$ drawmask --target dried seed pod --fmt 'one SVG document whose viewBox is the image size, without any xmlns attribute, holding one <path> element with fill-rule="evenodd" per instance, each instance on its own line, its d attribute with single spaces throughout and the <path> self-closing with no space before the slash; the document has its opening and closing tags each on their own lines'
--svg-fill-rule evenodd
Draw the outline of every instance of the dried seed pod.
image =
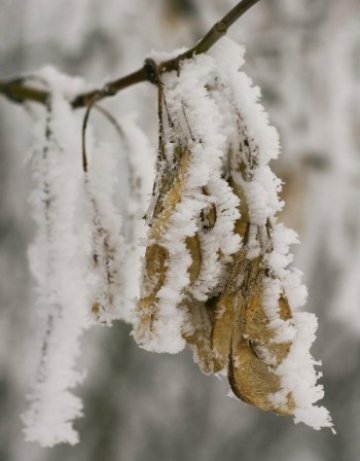
<svg viewBox="0 0 360 461">
<path fill-rule="evenodd" d="M 202 259 L 201 249 L 198 234 L 193 235 L 195 236 L 187 237 L 185 241 L 186 242 L 186 246 L 191 256 L 191 264 L 188 270 L 190 281 L 191 286 L 198 278 L 201 269 Z"/>
<path fill-rule="evenodd" d="M 241 303 L 237 307 L 237 317 L 234 322 L 235 327 L 232 339 L 228 376 L 232 391 L 242 400 L 266 411 L 272 411 L 281 415 L 293 414 L 294 404 L 292 396 L 288 394 L 286 403 L 279 406 L 274 403 L 271 397 L 282 389 L 281 380 L 275 369 L 288 355 L 290 346 L 289 342 L 276 343 L 274 339 L 276 335 L 264 311 L 261 294 L 262 288 L 261 280 L 255 294 L 251 295 L 250 300 L 241 299 Z M 280 297 L 279 304 L 280 309 L 279 316 L 280 320 L 289 320 L 291 316 L 289 307 L 285 299 Z"/>
<path fill-rule="evenodd" d="M 243 301 L 243 295 L 240 288 L 244 275 L 244 265 L 246 262 L 244 251 L 242 249 L 234 259 L 234 265 L 226 285 L 217 303 L 213 321 L 213 327 L 211 333 L 211 345 L 214 357 L 218 362 L 222 364 L 222 368 L 227 369 L 231 351 L 232 339 L 234 333 L 234 329 L 237 328 L 235 321 L 237 317 L 237 312 Z"/>
<path fill-rule="evenodd" d="M 214 199 L 201 211 L 199 231 L 196 236 L 198 241 L 201 258 L 201 262 L 197 276 L 192 279 L 188 290 L 186 303 L 190 326 L 187 330 L 192 334 L 183 334 L 194 353 L 194 360 L 205 374 L 221 372 L 223 365 L 213 353 L 211 345 L 211 335 L 217 300 L 225 282 L 227 270 L 231 260 L 229 256 L 236 251 L 240 240 L 234 232 L 235 220 L 239 215 L 237 207 L 239 201 L 224 180 L 220 178 L 221 171 L 218 171 L 216 181 L 218 187 L 216 191 L 213 183 L 208 187 L 202 189 L 205 196 Z"/>
<path fill-rule="evenodd" d="M 293 414 L 293 403 L 290 395 L 287 406 L 282 405 L 278 407 L 272 401 L 271 396 L 281 390 L 281 379 L 276 373 L 276 367 L 288 356 L 290 344 L 286 342 L 276 342 L 276 333 L 264 310 L 262 297 L 264 274 L 262 256 L 249 261 L 243 249 L 237 257 L 229 280 L 216 306 L 216 311 L 211 334 L 213 355 L 224 369 L 228 368 L 229 383 L 235 395 L 246 402 L 264 410 L 273 411 L 279 414 Z M 286 298 L 282 297 L 279 300 L 279 320 L 286 321 L 292 317 Z"/>
<path fill-rule="evenodd" d="M 161 181 L 160 190 L 163 193 L 159 195 L 153 211 L 149 233 L 149 239 L 151 244 L 146 248 L 143 292 L 138 304 L 139 317 L 134 335 L 136 340 L 145 347 L 148 343 L 152 348 L 152 336 L 157 334 L 154 325 L 159 319 L 159 314 L 158 297 L 159 291 L 163 288 L 166 281 L 168 264 L 170 256 L 169 251 L 161 241 L 171 224 L 170 222 L 177 206 L 181 200 L 185 183 L 186 174 L 189 167 L 190 159 L 190 153 L 189 149 L 185 149 L 182 153 L 176 168 L 176 174 L 170 187 L 163 177 L 157 180 Z M 193 249 L 195 255 L 195 247 L 191 240 L 187 240 L 187 244 Z M 168 189 L 165 193 L 164 189 Z"/>
<path fill-rule="evenodd" d="M 197 363 L 202 372 L 206 374 L 217 373 L 223 368 L 221 364 L 214 356 L 211 346 L 211 335 L 215 306 L 217 298 L 211 298 L 205 302 L 197 300 L 188 292 L 183 304 L 186 308 L 187 314 L 187 321 L 182 332 L 184 338 L 193 351 L 194 362 Z M 190 288 L 197 280 L 199 276 L 201 268 L 201 249 L 198 234 L 193 237 L 187 239 L 187 246 L 192 256 L 192 264 L 189 269 L 190 283 Z"/>
<path fill-rule="evenodd" d="M 290 392 L 280 403 L 272 397 L 283 390 L 283 382 L 276 368 L 282 364 L 289 354 L 291 340 L 280 338 L 277 329 L 279 325 L 286 325 L 290 328 L 291 314 L 283 288 L 271 298 L 271 310 L 267 305 L 266 290 L 268 281 L 282 288 L 282 282 L 270 263 L 269 255 L 273 249 L 271 230 L 275 214 L 282 207 L 277 198 L 279 183 L 268 166 L 269 159 L 275 155 L 277 146 L 277 135 L 270 127 L 266 126 L 269 152 L 265 152 L 263 140 L 255 138 L 256 131 L 253 127 L 249 128 L 247 116 L 252 122 L 250 103 L 235 85 L 240 85 L 236 80 L 230 82 L 230 92 L 226 85 L 227 75 L 219 75 L 219 90 L 225 98 L 217 98 L 220 104 L 227 106 L 229 125 L 234 128 L 229 138 L 229 150 L 224 167 L 228 183 L 239 200 L 240 217 L 236 222 L 234 231 L 242 239 L 242 247 L 233 257 L 233 263 L 229 266 L 227 280 L 216 306 L 211 335 L 211 344 L 214 356 L 228 372 L 229 381 L 233 391 L 239 398 L 264 410 L 269 410 L 281 414 L 293 414 L 294 403 Z M 244 75 L 239 80 L 243 86 L 248 85 L 248 81 Z"/>
<path fill-rule="evenodd" d="M 229 41 L 225 41 L 225 53 L 214 50 L 215 59 L 209 56 L 198 56 L 182 64 L 179 72 L 166 75 L 167 117 L 161 118 L 159 156 L 154 205 L 150 209 L 150 245 L 158 245 L 166 250 L 162 263 L 156 257 L 150 261 L 151 249 L 147 254 L 143 296 L 139 303 L 140 321 L 138 340 L 147 348 L 157 351 L 178 352 L 186 341 L 193 348 L 195 360 L 205 373 L 215 373 L 227 370 L 231 387 L 238 397 L 264 410 L 270 410 L 282 415 L 293 414 L 296 421 L 302 421 L 315 427 L 332 426 L 327 410 L 313 405 L 322 395 L 322 390 L 316 384 L 317 377 L 309 350 L 317 324 L 312 316 L 292 315 L 288 301 L 293 305 L 302 305 L 305 292 L 297 272 L 287 267 L 291 261 L 289 245 L 294 242 L 294 235 L 277 223 L 276 214 L 283 208 L 278 196 L 281 184 L 269 167 L 269 161 L 279 154 L 277 132 L 270 127 L 265 113 L 257 101 L 258 93 L 246 75 L 237 71 L 242 64 L 241 51 Z M 293 385 L 305 373 L 310 383 Z M 305 350 L 297 345 L 304 338 L 306 342 Z M 181 175 L 182 161 L 187 165 Z"/>
<path fill-rule="evenodd" d="M 250 199 L 246 182 L 251 182 L 256 169 L 257 161 L 251 158 L 256 152 L 256 148 L 250 153 L 251 143 L 245 140 L 240 145 L 242 154 L 246 154 L 244 159 L 237 153 L 237 160 L 232 160 L 232 169 L 229 173 L 229 183 L 240 202 L 240 216 L 235 225 L 235 232 L 241 237 L 243 245 L 233 258 L 233 263 L 228 272 L 228 279 L 216 306 L 211 335 L 211 345 L 214 356 L 223 369 L 227 369 L 229 382 L 234 394 L 244 401 L 264 410 L 273 411 L 279 414 L 292 414 L 294 407 L 292 396 L 288 395 L 285 403 L 275 404 L 271 397 L 282 389 L 281 377 L 276 373 L 276 369 L 289 354 L 290 342 L 277 342 L 275 328 L 265 311 L 263 296 L 265 273 L 270 270 L 265 255 L 272 247 L 269 220 L 263 226 L 251 224 L 252 214 L 248 204 Z M 291 313 L 285 296 L 280 296 L 274 317 L 279 323 L 291 320 Z M 251 253 L 250 241 L 253 248 L 258 248 L 258 257 Z M 242 127 L 242 137 L 247 131 Z"/>
<path fill-rule="evenodd" d="M 243 247 L 234 258 L 234 264 L 223 293 L 218 302 L 212 333 L 212 347 L 214 354 L 228 371 L 229 382 L 234 394 L 244 401 L 264 410 L 283 415 L 293 414 L 294 408 L 294 402 L 290 392 L 280 405 L 274 403 L 272 396 L 283 389 L 280 376 L 276 373 L 276 369 L 288 355 L 290 347 L 290 342 L 277 342 L 275 328 L 266 312 L 263 296 L 264 289 L 265 273 L 270 270 L 265 257 L 266 253 L 271 246 L 271 238 L 267 231 L 267 226 L 259 227 L 256 233 L 257 245 L 260 250 L 260 255 L 253 258 L 249 252 L 249 244 L 251 224 L 246 195 L 238 183 L 233 186 L 240 199 L 241 207 L 241 217 L 237 222 L 235 228 L 243 240 Z M 274 317 L 279 322 L 285 322 L 291 320 L 291 312 L 285 296 L 281 295 L 278 300 L 278 305 Z"/>
<path fill-rule="evenodd" d="M 222 272 L 221 255 L 228 255 L 237 250 L 238 239 L 228 235 L 237 217 L 237 199 L 225 181 L 221 179 L 222 158 L 225 138 L 220 133 L 220 128 L 216 125 L 221 119 L 217 106 L 209 96 L 206 87 L 214 72 L 212 58 L 202 56 L 183 64 L 179 73 L 165 74 L 163 83 L 159 87 L 159 107 L 160 123 L 159 152 L 153 202 L 147 217 L 149 225 L 149 246 L 145 256 L 146 260 L 142 293 L 138 306 L 138 323 L 134 332 L 136 340 L 145 348 L 156 351 L 176 352 L 184 346 L 186 339 L 196 348 L 197 335 L 191 337 L 186 332 L 194 330 L 188 325 L 197 324 L 196 330 L 208 331 L 209 321 L 205 306 L 199 316 L 199 301 L 206 302 L 215 292 Z M 166 253 L 164 264 L 160 265 L 151 257 L 153 244 L 162 247 Z M 161 265 L 162 277 L 153 277 Z M 203 327 L 199 328 L 201 318 L 205 320 Z M 158 286 L 158 279 L 163 283 Z"/>
<path fill-rule="evenodd" d="M 211 300 L 206 303 L 198 301 L 193 298 L 185 303 L 188 308 L 190 321 L 187 322 L 186 327 L 183 332 L 183 336 L 193 351 L 194 359 L 195 363 L 197 363 L 202 372 L 206 374 L 217 373 L 223 368 L 222 364 L 215 358 L 211 346 L 210 340 L 212 328 L 213 306 L 212 307 L 213 301 Z"/>
<path fill-rule="evenodd" d="M 234 324 L 238 307 L 243 301 L 243 294 L 241 287 L 244 280 L 248 263 L 244 246 L 233 256 L 233 263 L 228 267 L 226 283 L 217 303 L 213 319 L 213 326 L 211 334 L 211 345 L 214 356 L 218 362 L 222 364 L 222 368 L 227 369 L 230 355 Z M 243 189 L 233 182 L 230 175 L 229 183 L 234 193 L 239 199 L 239 218 L 235 221 L 234 231 L 240 238 L 243 242 L 249 227 L 249 214 Z"/>
<path fill-rule="evenodd" d="M 239 204 L 237 197 L 222 176 L 222 169 L 213 173 L 213 179 L 203 191 L 206 197 L 213 199 L 201 212 L 198 236 L 201 254 L 201 264 L 197 279 L 190 285 L 187 304 L 190 322 L 193 326 L 191 330 L 193 334 L 186 338 L 194 353 L 194 360 L 204 373 L 217 373 L 223 370 L 225 364 L 213 353 L 211 335 L 213 327 L 217 301 L 225 285 L 228 271 L 231 264 L 231 255 L 237 251 L 240 243 L 240 236 L 234 230 L 239 214 L 238 208 Z"/>
<path fill-rule="evenodd" d="M 153 322 L 156 320 L 156 308 L 157 294 L 165 282 L 166 268 L 166 264 L 168 257 L 167 249 L 157 244 L 153 244 L 146 249 L 145 260 L 145 279 L 147 285 L 144 290 L 146 294 L 140 299 L 138 306 L 140 313 L 140 320 L 137 326 L 136 339 L 144 338 L 149 331 L 151 331 Z"/>
</svg>

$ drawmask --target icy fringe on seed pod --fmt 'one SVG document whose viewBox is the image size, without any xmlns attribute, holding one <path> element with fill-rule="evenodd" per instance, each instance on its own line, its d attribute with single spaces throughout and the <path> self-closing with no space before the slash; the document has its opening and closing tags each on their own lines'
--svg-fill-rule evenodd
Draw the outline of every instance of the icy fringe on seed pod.
<svg viewBox="0 0 360 461">
<path fill-rule="evenodd" d="M 244 281 L 241 286 L 246 295 L 240 304 L 243 312 L 240 322 L 241 329 L 236 340 L 232 342 L 229 369 L 229 378 L 234 392 L 240 397 L 264 409 L 269 409 L 280 414 L 293 414 L 295 422 L 302 422 L 316 429 L 333 426 L 327 409 L 314 405 L 324 395 L 323 387 L 316 382 L 321 375 L 314 368 L 321 364 L 315 361 L 309 351 L 314 340 L 317 327 L 315 314 L 292 312 L 304 304 L 306 297 L 306 289 L 301 282 L 301 272 L 289 267 L 293 258 L 289 251 L 289 246 L 297 241 L 296 234 L 277 221 L 276 214 L 283 206 L 278 197 L 281 184 L 269 167 L 269 161 L 277 157 L 279 152 L 277 132 L 269 125 L 267 115 L 258 101 L 260 93 L 247 76 L 239 70 L 243 63 L 243 49 L 229 39 L 224 37 L 210 52 L 216 61 L 219 71 L 218 86 L 222 103 L 226 108 L 230 153 L 229 158 L 230 168 L 229 177 L 241 200 L 242 222 L 240 226 L 244 246 L 243 265 L 254 272 L 254 284 L 244 289 Z M 245 366 L 249 367 L 251 372 L 246 371 Z M 257 387 L 257 393 L 252 393 Z"/>
<path fill-rule="evenodd" d="M 213 85 L 216 72 L 214 60 L 208 56 L 199 56 L 194 59 L 183 63 L 179 74 L 174 72 L 164 75 L 159 92 L 160 136 L 157 169 L 152 202 L 147 216 L 149 225 L 148 242 L 145 257 L 144 277 L 141 298 L 138 304 L 138 319 L 134 332 L 135 339 L 144 348 L 152 351 L 176 353 L 185 347 L 186 330 L 191 329 L 190 314 L 186 304 L 186 299 L 193 285 L 194 295 L 203 301 L 211 289 L 219 283 L 221 270 L 220 249 L 225 256 L 237 250 L 239 243 L 238 237 L 229 232 L 238 216 L 237 199 L 221 176 L 222 160 L 226 140 L 220 129 L 222 117 L 217 106 L 208 93 L 208 86 Z M 218 224 L 208 236 L 199 236 L 202 228 L 201 216 L 209 215 L 214 204 L 223 206 L 223 213 L 219 215 Z"/>
<path fill-rule="evenodd" d="M 47 67 L 39 76 L 47 82 L 51 96 L 43 117 L 37 122 L 35 146 L 30 161 L 34 183 L 34 188 L 30 199 L 33 213 L 37 226 L 36 238 L 29 251 L 31 271 L 37 283 L 37 306 L 39 313 L 39 329 L 41 333 L 38 370 L 31 394 L 28 397 L 30 407 L 23 416 L 25 437 L 30 441 L 36 441 L 43 446 L 51 446 L 63 442 L 74 444 L 78 442 L 78 435 L 73 426 L 73 420 L 82 415 L 83 406 L 81 401 L 71 390 L 84 379 L 84 372 L 77 369 L 76 361 L 79 354 L 79 341 L 83 331 L 89 327 L 89 309 L 88 284 L 86 267 L 83 263 L 84 257 L 82 226 L 78 219 L 78 200 L 83 184 L 83 174 L 81 166 L 81 147 L 80 142 L 81 118 L 72 111 L 69 102 L 72 96 L 84 88 L 79 80 L 66 77 Z"/>
<path fill-rule="evenodd" d="M 121 234 L 122 224 L 120 213 L 114 203 L 117 179 L 117 162 L 112 147 L 106 143 L 96 143 L 91 139 L 86 153 L 88 157 L 87 170 L 84 174 L 84 191 L 87 216 L 84 221 L 88 223 L 87 230 L 90 241 L 91 251 L 89 266 L 89 271 L 92 276 L 91 287 L 92 296 L 91 307 L 91 314 L 97 323 L 110 326 L 113 320 L 124 318 L 124 291 L 125 285 L 124 276 L 125 242 Z"/>
<path fill-rule="evenodd" d="M 145 220 L 145 216 L 151 195 L 155 176 L 155 153 L 147 137 L 138 125 L 135 116 L 131 114 L 119 120 L 122 133 L 122 141 L 128 177 L 128 197 L 126 201 L 126 223 L 124 219 L 124 233 L 125 243 L 124 266 L 128 275 L 124 289 L 123 304 L 121 312 L 121 318 L 128 323 L 134 324 L 136 320 L 136 303 L 140 296 L 140 290 L 143 262 L 145 254 L 145 245 L 147 228 Z"/>
</svg>

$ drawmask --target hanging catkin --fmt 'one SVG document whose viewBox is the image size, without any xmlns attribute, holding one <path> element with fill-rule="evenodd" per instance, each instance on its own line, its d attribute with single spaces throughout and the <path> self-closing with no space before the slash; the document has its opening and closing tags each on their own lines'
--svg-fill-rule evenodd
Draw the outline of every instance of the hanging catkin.
<svg viewBox="0 0 360 461">
<path fill-rule="evenodd" d="M 77 443 L 78 435 L 73 426 L 73 420 L 82 415 L 82 402 L 73 392 L 73 388 L 83 380 L 84 372 L 78 368 L 79 342 L 83 331 L 89 327 L 88 308 L 89 304 L 88 291 L 88 275 L 84 263 L 86 252 L 80 232 L 79 211 L 79 199 L 82 187 L 81 152 L 80 140 L 81 120 L 73 111 L 69 103 L 72 92 L 77 92 L 82 86 L 81 82 L 65 77 L 50 67 L 42 72 L 41 77 L 48 82 L 51 97 L 48 102 L 46 112 L 39 117 L 36 143 L 30 162 L 34 183 L 34 189 L 31 195 L 31 205 L 37 228 L 36 238 L 29 251 L 30 267 L 37 284 L 37 304 L 39 315 L 38 322 L 41 333 L 38 369 L 29 399 L 30 405 L 23 417 L 25 425 L 24 431 L 27 440 L 39 442 L 43 446 L 52 446 L 60 442 Z"/>
<path fill-rule="evenodd" d="M 89 151 L 90 155 L 87 170 L 84 174 L 84 188 L 85 202 L 87 206 L 87 220 L 89 229 L 91 250 L 89 266 L 93 279 L 93 295 L 90 311 L 96 321 L 103 324 L 110 324 L 114 320 L 122 317 L 124 286 L 124 259 L 125 247 L 124 240 L 121 234 L 122 222 L 119 211 L 115 205 L 116 168 L 117 164 L 115 159 L 113 150 L 106 144 L 93 144 L 93 149 Z"/>
</svg>

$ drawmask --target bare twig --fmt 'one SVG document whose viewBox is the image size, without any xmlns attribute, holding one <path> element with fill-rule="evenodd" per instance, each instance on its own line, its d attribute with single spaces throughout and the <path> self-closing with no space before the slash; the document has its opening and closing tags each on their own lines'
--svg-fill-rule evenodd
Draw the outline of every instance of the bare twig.
<svg viewBox="0 0 360 461">
<path fill-rule="evenodd" d="M 163 62 L 158 65 L 158 73 L 168 72 L 179 68 L 181 61 L 188 59 L 197 54 L 201 54 L 206 52 L 222 37 L 226 34 L 230 26 L 235 22 L 248 10 L 260 0 L 242 0 L 208 31 L 202 39 L 193 47 L 185 52 L 174 58 Z M 146 60 L 143 67 L 132 73 L 118 79 L 109 82 L 100 89 L 96 89 L 76 96 L 71 103 L 74 108 L 86 107 L 95 100 L 98 101 L 116 94 L 120 91 L 136 84 L 147 81 L 155 84 L 153 66 Z M 25 84 L 26 78 L 17 78 L 9 81 L 0 81 L 0 93 L 13 102 L 18 103 L 29 101 L 45 104 L 49 96 L 48 92 Z"/>
<path fill-rule="evenodd" d="M 25 85 L 25 78 L 17 78 L 9 81 L 0 81 L 0 93 L 6 97 L 13 102 L 18 103 L 22 103 L 25 101 L 31 101 L 43 104 L 46 104 L 48 97 L 48 92 L 43 90 L 38 89 L 34 87 Z"/>
<path fill-rule="evenodd" d="M 96 93 L 89 101 L 87 104 L 87 108 L 83 119 L 82 130 L 82 164 L 84 173 L 86 174 L 88 170 L 88 160 L 86 144 L 86 131 L 88 124 L 89 119 L 91 110 L 100 97 Z"/>
<path fill-rule="evenodd" d="M 96 98 L 88 103 L 87 109 L 84 116 L 83 120 L 82 129 L 82 165 L 84 173 L 88 173 L 88 160 L 86 138 L 86 131 L 89 121 L 90 113 L 93 108 L 103 115 L 111 124 L 115 129 L 119 137 L 122 139 L 124 138 L 124 133 L 121 126 L 113 115 L 108 111 L 102 107 L 96 104 Z"/>
<path fill-rule="evenodd" d="M 198 43 L 193 47 L 180 55 L 174 59 L 164 62 L 159 65 L 159 71 L 162 72 L 170 71 L 178 68 L 179 64 L 182 60 L 189 59 L 195 55 L 205 53 L 222 37 L 226 34 L 229 28 L 247 11 L 260 0 L 244 0 L 240 2 L 219 21 L 212 26 L 212 27 Z"/>
</svg>

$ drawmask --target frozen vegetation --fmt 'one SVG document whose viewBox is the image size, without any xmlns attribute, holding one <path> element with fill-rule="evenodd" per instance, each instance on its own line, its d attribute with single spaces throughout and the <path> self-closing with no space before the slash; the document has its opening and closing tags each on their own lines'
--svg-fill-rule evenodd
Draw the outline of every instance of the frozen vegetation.
<svg viewBox="0 0 360 461">
<path fill-rule="evenodd" d="M 206 9 L 200 0 L 174 3 L 160 1 L 148 9 L 144 0 L 99 3 L 83 0 L 75 8 L 66 1 L 61 6 L 35 0 L 4 6 L 4 16 L 23 16 L 23 39 L 4 22 L 0 61 L 8 74 L 32 71 L 28 83 L 46 89 L 52 95 L 45 107 L 13 106 L 1 101 L 2 153 L 10 178 L 4 180 L 4 242 L 1 255 L 3 319 L 2 328 L 1 377 L 4 384 L 4 414 L 9 422 L 0 433 L 5 459 L 31 460 L 63 459 L 63 451 L 43 452 L 23 442 L 23 437 L 47 448 L 64 442 L 72 445 L 70 459 L 97 459 L 103 451 L 108 459 L 160 459 L 164 451 L 170 459 L 238 459 L 291 460 L 356 459 L 360 446 L 354 433 L 359 417 L 357 399 L 360 376 L 356 356 L 359 340 L 359 141 L 357 128 L 360 120 L 358 83 L 359 7 L 356 1 L 332 2 L 315 1 L 311 12 L 305 2 L 262 1 L 231 33 L 235 40 L 224 38 L 207 53 L 182 63 L 179 71 L 161 75 L 161 89 L 146 84 L 119 94 L 106 106 L 117 121 L 115 125 L 93 108 L 86 132 L 87 171 L 83 171 L 81 134 L 84 111 L 71 109 L 69 100 L 107 76 L 119 76 L 137 67 L 147 55 L 159 62 L 179 52 L 159 53 L 149 50 L 189 45 L 234 2 L 211 0 Z M 259 408 L 292 418 L 315 429 L 334 428 L 328 410 L 319 402 L 324 396 L 338 434 L 335 438 L 330 431 L 312 432 L 290 422 L 226 398 L 226 382 L 234 395 Z M 201 372 L 222 378 L 223 384 L 199 374 L 187 355 L 177 354 L 188 345 Z M 28 61 L 9 60 L 10 53 L 18 57 L 21 49 L 28 53 Z M 29 282 L 24 257 L 27 245 L 31 278 Z M 25 166 L 21 163 L 28 145 L 32 145 Z M 50 66 L 34 72 L 50 61 L 62 72 Z M 23 242 L 16 249 L 9 237 Z M 71 75 L 86 75 L 87 82 Z M 159 119 L 156 112 L 158 90 Z"/>
</svg>

